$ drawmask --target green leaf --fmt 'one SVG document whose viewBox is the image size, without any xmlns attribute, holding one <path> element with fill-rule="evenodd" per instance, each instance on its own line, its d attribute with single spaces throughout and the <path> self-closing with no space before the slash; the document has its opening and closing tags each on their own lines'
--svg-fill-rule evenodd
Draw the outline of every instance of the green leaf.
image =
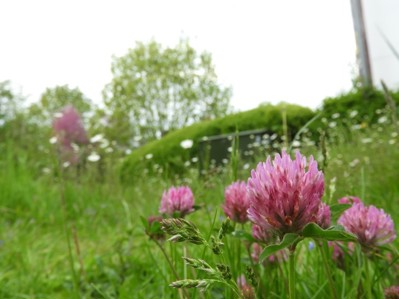
<svg viewBox="0 0 399 299">
<path fill-rule="evenodd" d="M 331 219 L 335 220 L 339 218 L 344 211 L 348 209 L 353 205 L 350 204 L 333 204 L 335 205 L 330 205 L 331 217 Z"/>
<path fill-rule="evenodd" d="M 300 241 L 302 240 L 302 237 L 297 234 L 293 233 L 287 233 L 286 235 L 285 233 L 283 240 L 278 244 L 269 245 L 264 249 L 259 258 L 260 262 L 263 262 L 263 260 L 270 256 L 278 251 L 293 245 L 295 245 Z"/>
<path fill-rule="evenodd" d="M 306 225 L 302 232 L 302 236 L 311 238 L 315 239 L 319 239 L 331 241 L 356 241 L 357 237 L 354 235 L 345 231 L 343 227 L 338 225 L 330 227 L 331 228 L 325 229 L 321 228 L 321 227 L 314 223 L 308 223 L 310 224 Z"/>
<path fill-rule="evenodd" d="M 251 242 L 255 242 L 256 240 L 251 234 L 243 230 L 237 230 L 232 232 L 232 236 L 236 238 L 243 239 L 244 239 Z"/>
</svg>

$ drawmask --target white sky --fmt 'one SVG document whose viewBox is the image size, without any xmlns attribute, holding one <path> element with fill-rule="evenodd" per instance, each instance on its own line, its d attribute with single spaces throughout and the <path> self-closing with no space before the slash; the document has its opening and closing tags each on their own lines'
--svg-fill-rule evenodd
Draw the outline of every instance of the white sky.
<svg viewBox="0 0 399 299">
<path fill-rule="evenodd" d="M 68 0 L 0 0 L 0 81 L 11 80 L 14 85 L 22 87 L 23 94 L 28 95 L 30 101 L 37 101 L 45 88 L 67 84 L 71 87 L 79 87 L 83 93 L 97 103 L 102 101 L 101 90 L 112 78 L 110 69 L 112 55 L 122 55 L 135 46 L 135 41 L 148 41 L 152 39 L 170 46 L 176 45 L 180 37 L 188 37 L 193 47 L 200 51 L 206 50 L 212 53 L 220 83 L 233 88 L 232 106 L 237 110 L 245 110 L 257 107 L 261 103 L 286 101 L 316 108 L 325 97 L 335 95 L 351 88 L 352 71 L 355 65 L 355 43 L 350 4 L 349 0 L 240 0 L 203 0 L 199 1 L 181 0 L 110 1 Z"/>
</svg>

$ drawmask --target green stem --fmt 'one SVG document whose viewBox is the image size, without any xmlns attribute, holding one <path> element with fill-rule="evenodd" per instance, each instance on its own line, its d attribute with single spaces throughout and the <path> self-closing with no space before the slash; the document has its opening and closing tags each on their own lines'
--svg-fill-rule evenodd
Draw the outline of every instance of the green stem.
<svg viewBox="0 0 399 299">
<path fill-rule="evenodd" d="M 172 271 L 175 276 L 176 280 L 180 280 L 179 276 L 172 262 L 166 252 L 163 246 L 155 239 L 153 239 L 153 240 L 160 249 L 168 263 Z M 181 299 L 185 298 L 184 297 L 182 292 L 184 292 L 186 296 L 186 298 L 189 298 L 186 290 L 184 289 L 179 289 L 178 292 Z"/>
<path fill-rule="evenodd" d="M 369 261 L 367 256 L 364 256 L 364 267 L 366 279 L 366 281 L 364 285 L 366 293 L 368 299 L 372 299 L 372 293 L 371 286 L 370 269 Z"/>
<path fill-rule="evenodd" d="M 336 299 L 338 298 L 332 277 L 330 265 L 327 257 L 328 247 L 328 245 L 326 241 L 322 241 L 322 242 L 321 246 L 317 246 L 319 247 L 321 253 L 324 266 L 328 279 L 330 290 L 332 295 L 334 299 Z"/>
<path fill-rule="evenodd" d="M 289 260 L 289 297 L 290 299 L 294 299 L 296 298 L 295 289 L 296 281 L 295 258 L 295 249 L 290 249 Z"/>
</svg>

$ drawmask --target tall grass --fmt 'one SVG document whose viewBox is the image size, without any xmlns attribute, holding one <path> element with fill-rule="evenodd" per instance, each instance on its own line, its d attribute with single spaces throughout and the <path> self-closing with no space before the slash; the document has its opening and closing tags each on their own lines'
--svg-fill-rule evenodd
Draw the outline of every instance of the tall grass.
<svg viewBox="0 0 399 299">
<path fill-rule="evenodd" d="M 108 169 L 103 178 L 96 163 L 88 165 L 86 170 L 78 179 L 72 167 L 65 169 L 64 193 L 68 236 L 72 249 L 72 266 L 78 275 L 77 289 L 74 289 L 74 279 L 68 259 L 68 247 L 63 228 L 63 210 L 60 200 L 60 177 L 52 165 L 48 165 L 50 172 L 38 176 L 30 167 L 29 155 L 9 142 L 1 145 L 0 176 L 0 298 L 71 298 L 77 293 L 79 298 L 178 298 L 183 295 L 168 285 L 176 278 L 162 252 L 146 234 L 140 216 L 157 215 L 162 191 L 172 185 L 187 184 L 191 186 L 200 209 L 186 218 L 197 225 L 209 243 L 211 234 L 216 234 L 225 219 L 221 206 L 225 187 L 234 179 L 246 180 L 249 176 L 250 169 L 278 149 L 272 148 L 261 151 L 261 155 L 248 162 L 234 161 L 237 172 L 232 173 L 230 168 L 214 168 L 199 179 L 197 169 L 193 169 L 183 178 L 166 179 L 161 177 L 140 174 L 141 178 L 124 185 L 119 184 L 116 162 L 103 157 Z M 373 204 L 388 211 L 394 220 L 399 219 L 399 187 L 398 182 L 399 168 L 398 134 L 388 120 L 371 127 L 358 127 L 354 132 L 353 124 L 327 129 L 326 152 L 329 161 L 325 168 L 326 188 L 325 201 L 335 203 L 338 198 L 348 195 L 360 196 L 367 204 Z M 205 274 L 184 266 L 182 255 L 201 258 L 213 265 L 220 263 L 232 265 L 231 271 L 234 279 L 243 274 L 253 262 L 242 239 L 244 235 L 226 236 L 223 256 L 217 256 L 199 246 L 185 246 L 164 241 L 162 246 L 170 257 L 179 277 L 206 278 Z M 300 298 L 328 298 L 332 296 L 325 274 L 326 268 L 318 245 L 305 241 L 297 248 L 296 289 Z M 337 298 L 354 298 L 359 295 L 356 282 L 364 278 L 365 262 L 357 250 L 347 263 L 355 267 L 342 271 L 337 264 L 327 259 L 328 267 L 333 274 Z M 264 288 L 258 294 L 258 298 L 286 298 L 288 287 L 287 275 L 289 266 L 286 262 L 254 267 Z M 399 284 L 396 265 L 389 267 L 389 261 L 382 259 L 372 264 L 368 279 L 373 288 L 373 298 L 380 298 L 384 287 Z M 233 298 L 233 291 L 219 283 L 204 293 L 194 289 L 186 291 L 190 298 Z M 302 153 L 311 154 L 322 164 L 323 155 L 319 145 L 305 143 L 304 134 L 301 147 Z M 235 230 L 250 232 L 249 224 Z"/>
</svg>

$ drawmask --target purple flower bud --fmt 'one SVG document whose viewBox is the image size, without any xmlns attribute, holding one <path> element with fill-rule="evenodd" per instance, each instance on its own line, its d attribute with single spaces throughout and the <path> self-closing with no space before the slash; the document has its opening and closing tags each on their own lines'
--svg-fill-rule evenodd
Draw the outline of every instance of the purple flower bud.
<svg viewBox="0 0 399 299">
<path fill-rule="evenodd" d="M 337 201 L 341 204 L 351 204 L 360 203 L 362 202 L 360 198 L 353 196 L 345 196 L 347 197 L 343 197 Z"/>
<path fill-rule="evenodd" d="M 225 190 L 225 202 L 223 208 L 225 215 L 231 219 L 232 221 L 240 223 L 244 223 L 248 221 L 247 211 L 249 207 L 249 195 L 247 192 L 247 187 L 245 182 L 235 182 L 229 186 Z"/>
<path fill-rule="evenodd" d="M 237 280 L 237 284 L 240 290 L 241 290 L 242 296 L 245 299 L 254 299 L 256 298 L 254 290 L 252 286 L 247 283 L 244 275 L 241 275 Z"/>
<path fill-rule="evenodd" d="M 330 208 L 327 204 L 323 203 L 321 203 L 319 209 L 319 211 L 317 217 L 317 222 L 316 222 L 321 228 L 326 229 L 329 227 L 330 227 L 331 221 L 331 215 Z"/>
<path fill-rule="evenodd" d="M 192 192 L 190 188 L 185 186 L 179 187 L 171 187 L 168 191 L 164 191 L 161 202 L 161 206 L 159 210 L 160 213 L 165 214 L 173 217 L 175 213 L 179 213 L 179 216 L 182 217 L 194 211 L 193 207 L 194 203 L 194 197 Z"/>
<path fill-rule="evenodd" d="M 321 204 L 321 200 L 324 190 L 324 178 L 322 172 L 318 170 L 316 162 L 311 155 L 308 168 L 306 158 L 297 151 L 295 160 L 291 160 L 289 155 L 283 151 L 281 157 L 278 153 L 272 163 L 270 155 L 264 163 L 258 163 L 256 170 L 251 171 L 251 177 L 248 181 L 248 189 L 250 193 L 250 207 L 248 210 L 248 216 L 251 221 L 265 229 L 273 231 L 281 237 L 286 233 L 300 233 L 306 224 L 317 221 Z"/>
</svg>

